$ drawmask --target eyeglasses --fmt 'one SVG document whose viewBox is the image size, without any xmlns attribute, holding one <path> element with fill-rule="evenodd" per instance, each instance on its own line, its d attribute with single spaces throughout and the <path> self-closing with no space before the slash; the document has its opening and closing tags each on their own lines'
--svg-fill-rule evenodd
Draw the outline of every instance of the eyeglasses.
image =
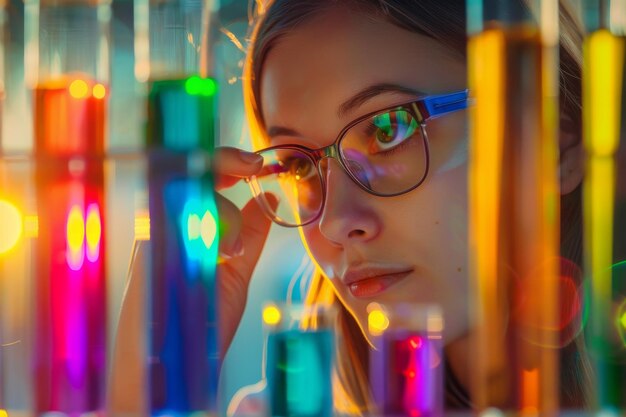
<svg viewBox="0 0 626 417">
<path fill-rule="evenodd" d="M 327 158 L 335 159 L 352 180 L 362 189 L 375 196 L 390 197 L 407 193 L 423 183 L 428 173 L 430 160 L 426 122 L 430 120 L 468 107 L 468 89 L 448 94 L 430 96 L 367 114 L 353 121 L 346 126 L 331 145 L 316 150 L 298 145 L 283 145 L 271 147 L 255 152 L 263 157 L 263 165 L 259 173 L 246 179 L 254 196 L 269 217 L 278 224 L 288 227 L 303 226 L 315 221 L 322 213 L 326 196 L 326 183 L 322 161 Z M 278 198 L 278 205 L 274 209 L 264 197 L 264 192 L 270 192 Z"/>
</svg>

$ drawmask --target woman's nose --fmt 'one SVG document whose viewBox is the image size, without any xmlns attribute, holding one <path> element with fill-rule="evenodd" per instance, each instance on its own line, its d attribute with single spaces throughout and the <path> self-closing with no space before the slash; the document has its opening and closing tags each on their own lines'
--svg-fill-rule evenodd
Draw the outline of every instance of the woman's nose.
<svg viewBox="0 0 626 417">
<path fill-rule="evenodd" d="M 376 237 L 381 231 L 381 219 L 370 200 L 376 198 L 359 187 L 342 168 L 338 161 L 330 158 L 320 160 L 319 173 L 325 178 L 326 188 L 326 197 L 319 225 L 320 231 L 324 237 L 335 244 L 343 246 L 353 243 L 368 241 Z"/>
</svg>

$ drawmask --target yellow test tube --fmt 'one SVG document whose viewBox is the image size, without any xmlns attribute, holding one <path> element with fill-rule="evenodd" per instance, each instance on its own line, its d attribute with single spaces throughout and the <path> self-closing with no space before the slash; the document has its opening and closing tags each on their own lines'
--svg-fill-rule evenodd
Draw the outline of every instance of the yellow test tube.
<svg viewBox="0 0 626 417">
<path fill-rule="evenodd" d="M 555 414 L 558 407 L 557 331 L 558 283 L 557 243 L 559 226 L 559 202 L 557 184 L 557 100 L 558 94 L 556 46 L 558 42 L 558 6 L 555 0 L 524 2 L 513 1 L 468 1 L 468 25 L 470 38 L 468 46 L 470 90 L 475 103 L 470 112 L 471 131 L 470 150 L 470 257 L 473 294 L 474 339 L 472 399 L 480 411 L 492 412 L 494 407 L 513 414 L 550 416 Z M 541 303 L 541 309 L 531 308 L 526 304 L 530 294 Z"/>
<path fill-rule="evenodd" d="M 585 273 L 591 282 L 591 309 L 588 336 L 589 346 L 596 374 L 595 407 L 601 410 L 613 410 L 623 405 L 622 398 L 626 392 L 622 381 L 625 373 L 623 364 L 625 356 L 619 333 L 620 320 L 619 307 L 626 295 L 620 292 L 614 274 L 614 237 L 616 213 L 616 157 L 620 142 L 625 39 L 619 35 L 619 28 L 612 16 L 609 1 L 585 1 L 585 15 L 588 31 L 583 47 L 583 140 L 587 158 L 583 192 L 585 265 Z"/>
</svg>

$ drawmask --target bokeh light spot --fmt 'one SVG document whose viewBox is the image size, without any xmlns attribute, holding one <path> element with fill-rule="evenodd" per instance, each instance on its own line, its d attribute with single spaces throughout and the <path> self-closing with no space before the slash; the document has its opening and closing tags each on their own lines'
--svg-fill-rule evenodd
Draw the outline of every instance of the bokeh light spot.
<svg viewBox="0 0 626 417">
<path fill-rule="evenodd" d="M 22 226 L 22 215 L 18 209 L 12 204 L 4 200 L 0 200 L 0 230 L 2 231 L 0 234 L 0 255 L 5 253 L 12 249 L 18 242 L 22 234 L 23 227 Z"/>
<path fill-rule="evenodd" d="M 217 84 L 214 79 L 208 78 L 201 78 L 197 76 L 192 76 L 187 79 L 185 83 L 185 89 L 188 95 L 200 95 L 209 97 L 215 95 L 217 91 Z"/>
<path fill-rule="evenodd" d="M 217 225 L 215 220 L 212 214 L 207 210 L 202 218 L 200 225 L 200 235 L 204 244 L 207 249 L 211 247 L 216 237 L 217 233 Z"/>
<path fill-rule="evenodd" d="M 92 92 L 93 96 L 97 99 L 103 99 L 106 95 L 106 89 L 104 85 L 100 84 L 97 84 L 93 87 Z"/>
<path fill-rule="evenodd" d="M 273 305 L 268 305 L 270 306 L 265 307 L 262 314 L 263 319 L 264 323 L 272 326 L 276 325 L 280 322 L 281 318 L 281 312 L 277 307 Z"/>
<path fill-rule="evenodd" d="M 77 79 L 72 82 L 69 87 L 69 92 L 72 97 L 76 99 L 86 98 L 88 91 L 88 87 L 87 83 L 83 80 Z"/>
<path fill-rule="evenodd" d="M 68 215 L 67 224 L 67 242 L 68 246 L 72 251 L 76 251 L 80 249 L 83 244 L 85 235 L 85 230 L 84 219 L 82 211 L 78 206 L 73 206 L 70 211 Z"/>
<path fill-rule="evenodd" d="M 423 342 L 421 337 L 417 336 L 413 336 L 408 339 L 409 346 L 412 350 L 416 350 L 422 347 Z"/>
<path fill-rule="evenodd" d="M 216 94 L 217 90 L 217 85 L 215 81 L 212 79 L 208 78 L 203 80 L 202 79 L 202 83 L 201 94 L 205 96 L 212 96 Z"/>
<path fill-rule="evenodd" d="M 368 317 L 368 326 L 371 333 L 377 335 L 382 333 L 388 328 L 389 324 L 389 320 L 387 316 L 381 309 L 376 309 L 369 312 Z"/>
<path fill-rule="evenodd" d="M 201 234 L 201 222 L 199 216 L 196 214 L 191 214 L 188 216 L 187 227 L 188 240 L 194 240 L 199 238 Z"/>
<path fill-rule="evenodd" d="M 83 266 L 84 257 L 85 224 L 83 210 L 78 206 L 76 205 L 71 208 L 67 218 L 66 231 L 66 240 L 67 246 L 66 259 L 69 267 L 73 270 L 79 270 Z"/>
<path fill-rule="evenodd" d="M 100 213 L 97 204 L 90 204 L 87 210 L 86 227 L 87 255 L 88 261 L 95 262 L 99 257 L 99 252 L 102 229 Z"/>
<path fill-rule="evenodd" d="M 197 76 L 192 76 L 187 79 L 185 83 L 185 89 L 187 93 L 188 94 L 192 95 L 196 95 L 200 94 L 202 87 L 202 80 Z"/>
</svg>

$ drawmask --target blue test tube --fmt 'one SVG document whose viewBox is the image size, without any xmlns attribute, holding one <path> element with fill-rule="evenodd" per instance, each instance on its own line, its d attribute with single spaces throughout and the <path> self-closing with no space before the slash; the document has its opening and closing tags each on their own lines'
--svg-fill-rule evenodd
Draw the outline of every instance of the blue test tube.
<svg viewBox="0 0 626 417">
<path fill-rule="evenodd" d="M 212 1 L 206 0 L 135 0 L 135 76 L 147 89 L 147 108 L 146 145 L 148 152 L 148 175 L 151 257 L 151 269 L 148 284 L 148 364 L 147 403 L 149 415 L 179 416 L 199 413 L 213 415 L 217 413 L 217 384 L 220 365 L 217 320 L 216 273 L 218 246 L 218 218 L 213 189 L 213 181 L 208 162 L 216 140 L 217 83 L 209 75 L 209 24 Z"/>
<path fill-rule="evenodd" d="M 298 305 L 267 305 L 264 310 L 263 316 L 267 335 L 267 349 L 266 372 L 270 416 L 275 417 L 329 417 L 333 415 L 332 371 L 334 363 L 334 334 L 332 327 L 334 310 L 320 309 Z M 314 316 L 319 317 L 324 315 L 325 319 L 310 319 Z"/>
<path fill-rule="evenodd" d="M 214 80 L 190 78 L 186 80 L 156 81 L 152 83 L 149 101 L 149 116 L 148 137 L 150 141 L 149 162 L 149 203 L 151 234 L 151 275 L 149 281 L 149 377 L 150 415 L 185 414 L 200 411 L 216 411 L 219 352 L 217 322 L 216 275 L 218 239 L 218 219 L 211 174 L 205 166 L 214 138 L 214 107 L 216 100 Z M 189 89 L 190 81 L 211 85 L 211 94 Z"/>
</svg>

